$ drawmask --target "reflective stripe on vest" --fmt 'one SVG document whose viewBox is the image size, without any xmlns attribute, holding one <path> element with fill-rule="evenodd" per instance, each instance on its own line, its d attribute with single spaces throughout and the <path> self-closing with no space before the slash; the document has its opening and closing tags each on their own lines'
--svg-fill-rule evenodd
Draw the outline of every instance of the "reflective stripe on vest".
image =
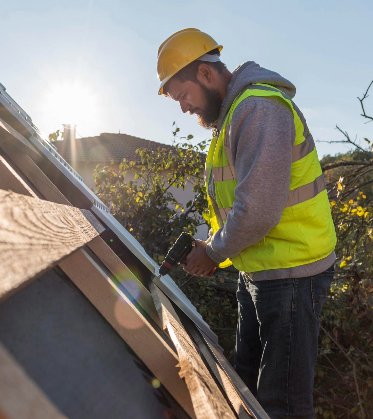
<svg viewBox="0 0 373 419">
<path fill-rule="evenodd" d="M 315 148 L 315 144 L 312 137 L 308 136 L 303 142 L 297 145 L 293 145 L 292 152 L 292 162 L 299 160 L 304 157 L 311 152 Z"/>
<path fill-rule="evenodd" d="M 297 145 L 293 145 L 292 150 L 292 162 L 294 162 L 301 159 L 311 152 L 315 148 L 315 144 L 313 138 L 309 136 L 301 143 Z M 222 167 L 212 167 L 212 173 L 215 180 L 218 181 L 230 180 L 235 178 L 235 174 L 230 165 Z"/>
<path fill-rule="evenodd" d="M 324 176 L 322 173 L 316 180 L 312 182 L 295 189 L 289 192 L 289 194 L 286 207 L 289 207 L 306 201 L 314 197 L 318 194 L 325 189 L 325 183 Z M 232 208 L 218 208 L 219 213 L 221 221 L 225 222 L 227 218 L 229 212 Z"/>
<path fill-rule="evenodd" d="M 229 211 L 230 213 L 231 208 L 219 208 L 218 211 L 219 209 L 219 214 L 222 221 L 225 222 L 227 218 Z"/>
<path fill-rule="evenodd" d="M 325 189 L 325 184 L 324 175 L 322 174 L 312 182 L 290 191 L 288 196 L 287 207 L 289 207 L 308 200 L 316 196 Z"/>
<path fill-rule="evenodd" d="M 216 167 L 212 168 L 212 174 L 214 178 L 215 181 L 231 180 L 236 178 L 235 173 L 234 175 L 233 171 L 230 166 L 227 166 L 223 167 Z"/>
</svg>

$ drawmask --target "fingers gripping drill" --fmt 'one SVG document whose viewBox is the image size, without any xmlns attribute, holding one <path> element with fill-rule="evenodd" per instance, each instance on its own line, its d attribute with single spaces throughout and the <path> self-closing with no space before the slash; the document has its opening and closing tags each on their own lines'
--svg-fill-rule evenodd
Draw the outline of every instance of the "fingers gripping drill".
<svg viewBox="0 0 373 419">
<path fill-rule="evenodd" d="M 176 241 L 173 245 L 169 250 L 164 260 L 159 269 L 159 274 L 162 276 L 168 273 L 176 266 L 181 262 L 183 262 L 192 249 L 194 245 L 195 241 L 193 237 L 187 233 L 182 232 Z"/>
</svg>

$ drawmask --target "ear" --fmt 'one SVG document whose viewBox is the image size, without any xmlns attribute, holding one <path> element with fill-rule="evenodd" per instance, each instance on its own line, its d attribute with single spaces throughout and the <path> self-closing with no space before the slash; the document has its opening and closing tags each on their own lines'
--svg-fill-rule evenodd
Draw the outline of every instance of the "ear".
<svg viewBox="0 0 373 419">
<path fill-rule="evenodd" d="M 197 80 L 201 83 L 206 86 L 211 86 L 214 82 L 215 76 L 214 71 L 212 67 L 205 63 L 201 63 L 198 67 L 197 76 Z"/>
</svg>

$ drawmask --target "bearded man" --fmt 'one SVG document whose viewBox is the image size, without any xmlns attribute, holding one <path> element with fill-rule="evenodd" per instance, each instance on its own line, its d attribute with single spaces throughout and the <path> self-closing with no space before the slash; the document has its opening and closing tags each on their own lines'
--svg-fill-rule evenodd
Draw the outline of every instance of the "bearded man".
<svg viewBox="0 0 373 419">
<path fill-rule="evenodd" d="M 271 418 L 313 418 L 313 386 L 321 310 L 328 293 L 334 269 L 336 237 L 323 177 L 314 142 L 302 113 L 292 100 L 295 94 L 295 86 L 278 74 L 248 60 L 231 73 L 219 59 L 222 46 L 206 33 L 190 28 L 174 33 L 158 49 L 158 75 L 161 83 L 159 93 L 178 101 L 182 111 L 197 115 L 202 126 L 214 131 L 206 162 L 206 185 L 209 207 L 210 237 L 205 241 L 196 241 L 196 245 L 187 258 L 184 269 L 192 275 L 207 276 L 216 266 L 225 267 L 233 264 L 239 271 L 237 298 L 239 311 L 237 331 L 235 365 L 237 372 L 268 413 Z"/>
</svg>

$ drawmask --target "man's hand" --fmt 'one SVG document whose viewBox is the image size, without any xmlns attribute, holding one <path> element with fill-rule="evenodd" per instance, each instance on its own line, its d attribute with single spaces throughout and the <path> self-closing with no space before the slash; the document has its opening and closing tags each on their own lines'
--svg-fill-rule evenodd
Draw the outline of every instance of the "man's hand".
<svg viewBox="0 0 373 419">
<path fill-rule="evenodd" d="M 206 242 L 199 240 L 195 240 L 195 245 L 192 250 L 187 256 L 183 266 L 185 271 L 193 275 L 198 276 L 211 276 L 218 264 L 209 257 L 206 252 Z"/>
</svg>

